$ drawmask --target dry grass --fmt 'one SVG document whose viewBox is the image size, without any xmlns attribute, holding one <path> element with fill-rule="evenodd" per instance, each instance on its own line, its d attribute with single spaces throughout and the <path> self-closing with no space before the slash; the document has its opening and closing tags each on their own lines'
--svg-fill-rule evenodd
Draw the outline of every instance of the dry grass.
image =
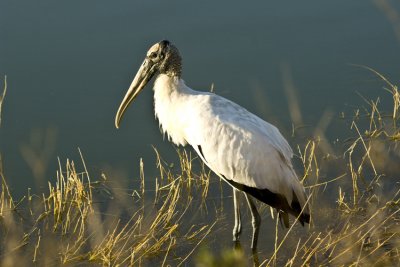
<svg viewBox="0 0 400 267">
<path fill-rule="evenodd" d="M 279 257 L 280 249 L 283 243 L 289 242 L 292 248 L 291 253 L 287 253 L 285 260 L 281 260 L 279 265 L 294 266 L 392 266 L 400 264 L 400 197 L 399 175 L 397 166 L 400 155 L 397 142 L 399 134 L 397 126 L 400 101 L 398 88 L 382 75 L 368 67 L 364 67 L 372 72 L 385 82 L 385 90 L 391 94 L 393 109 L 387 113 L 380 111 L 379 105 L 381 101 L 378 97 L 377 101 L 366 101 L 368 107 L 362 112 L 357 110 L 349 122 L 352 137 L 345 141 L 343 156 L 333 157 L 322 148 L 317 141 L 308 141 L 299 152 L 304 168 L 303 180 L 308 184 L 311 206 L 315 208 L 312 217 L 313 223 L 307 236 L 299 238 L 294 235 L 288 239 L 288 234 L 292 228 L 281 239 L 271 257 L 265 260 L 261 265 L 276 265 L 275 257 Z M 324 165 L 333 165 L 336 169 L 336 177 L 321 180 L 321 175 Z M 325 209 L 322 199 L 334 199 L 329 195 L 336 192 L 337 196 L 336 201 L 337 205 L 336 209 Z"/>
<path fill-rule="evenodd" d="M 1 117 L 2 110 L 2 106 L 7 90 L 7 78 L 5 75 L 4 80 L 4 87 L 2 95 L 0 95 L 0 127 L 1 125 L 1 121 L 2 115 Z"/>
<path fill-rule="evenodd" d="M 146 195 L 143 165 L 141 164 L 141 179 L 142 190 L 129 193 L 127 189 L 123 198 L 108 189 L 107 180 L 91 181 L 85 167 L 79 173 L 73 161 L 68 160 L 63 168 L 60 164 L 55 183 L 49 183 L 49 190 L 41 196 L 29 195 L 17 203 L 13 200 L 4 177 L 2 176 L 2 182 L 0 204 L 0 230 L 2 231 L 0 239 L 0 266 L 29 266 L 33 263 L 40 265 L 75 265 L 80 263 L 109 266 L 145 265 L 155 259 L 160 263 L 178 265 L 185 262 L 202 240 L 208 235 L 215 225 L 197 224 L 188 225 L 183 223 L 193 198 L 190 192 L 194 188 L 203 188 L 202 195 L 206 194 L 209 178 L 203 173 L 198 178 L 192 172 L 190 163 L 192 159 L 185 151 L 180 154 L 182 170 L 181 175 L 174 175 L 166 169 L 159 155 L 157 159 L 160 174 L 155 191 L 155 199 L 153 203 L 146 200 Z M 86 166 L 82 158 L 81 165 Z M 179 250 L 179 257 L 175 254 Z M 107 198 L 103 197 L 105 191 Z"/>
</svg>

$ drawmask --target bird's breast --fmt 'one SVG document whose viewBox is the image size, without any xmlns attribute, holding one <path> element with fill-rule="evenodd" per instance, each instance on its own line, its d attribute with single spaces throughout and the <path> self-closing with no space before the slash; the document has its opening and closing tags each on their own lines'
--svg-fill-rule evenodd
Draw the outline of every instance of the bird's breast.
<svg viewBox="0 0 400 267">
<path fill-rule="evenodd" d="M 154 86 L 154 102 L 155 116 L 158 118 L 161 130 L 165 135 L 166 133 L 168 137 L 175 145 L 186 145 L 185 130 L 190 119 L 190 105 L 191 99 L 190 94 L 187 93 L 184 82 L 178 78 L 165 75 L 160 75 L 157 79 Z"/>
</svg>

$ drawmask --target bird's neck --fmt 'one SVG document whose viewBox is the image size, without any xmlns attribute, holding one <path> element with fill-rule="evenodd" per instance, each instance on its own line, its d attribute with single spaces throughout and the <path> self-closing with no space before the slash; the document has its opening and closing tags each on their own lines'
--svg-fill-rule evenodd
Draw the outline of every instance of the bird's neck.
<svg viewBox="0 0 400 267">
<path fill-rule="evenodd" d="M 185 85 L 184 81 L 177 76 L 171 76 L 164 74 L 160 74 L 157 78 L 154 84 L 154 102 L 155 116 L 158 118 L 162 132 L 167 133 L 168 137 L 177 145 L 184 145 L 186 142 L 184 137 L 183 130 L 185 123 L 181 118 L 183 118 L 181 115 L 184 109 L 185 101 L 186 99 L 193 91 Z"/>
<path fill-rule="evenodd" d="M 155 98 L 157 94 L 161 97 L 165 97 L 167 96 L 175 93 L 179 93 L 184 86 L 184 81 L 177 75 L 159 74 L 156 79 L 154 83 L 154 86 Z"/>
<path fill-rule="evenodd" d="M 165 74 L 161 74 L 157 76 L 154 85 L 154 98 L 155 104 L 170 105 L 178 104 L 181 98 L 190 93 L 192 90 L 186 86 L 184 81 L 178 76 L 173 76 Z"/>
</svg>

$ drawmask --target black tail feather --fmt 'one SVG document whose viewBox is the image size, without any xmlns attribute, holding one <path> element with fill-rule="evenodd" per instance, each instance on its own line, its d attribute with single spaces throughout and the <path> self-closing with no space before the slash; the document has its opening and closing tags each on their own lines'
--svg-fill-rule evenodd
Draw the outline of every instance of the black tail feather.
<svg viewBox="0 0 400 267">
<path fill-rule="evenodd" d="M 298 200 L 297 196 L 294 191 L 292 191 L 293 197 L 291 205 L 291 207 L 294 212 L 293 216 L 299 216 L 299 220 L 302 225 L 303 227 L 304 225 L 304 223 L 310 223 L 310 216 L 307 212 L 303 211 L 302 213 L 302 208 Z"/>
<path fill-rule="evenodd" d="M 292 191 L 293 197 L 290 206 L 285 196 L 278 193 L 274 193 L 267 189 L 259 189 L 240 184 L 232 180 L 226 179 L 226 177 L 222 176 L 226 181 L 234 187 L 249 194 L 254 197 L 260 201 L 265 203 L 276 209 L 277 209 L 279 218 L 288 229 L 289 223 L 288 214 L 292 214 L 294 216 L 299 218 L 299 222 L 304 226 L 304 223 L 310 223 L 310 214 L 306 211 L 302 212 L 302 208 L 296 195 L 294 191 Z"/>
</svg>

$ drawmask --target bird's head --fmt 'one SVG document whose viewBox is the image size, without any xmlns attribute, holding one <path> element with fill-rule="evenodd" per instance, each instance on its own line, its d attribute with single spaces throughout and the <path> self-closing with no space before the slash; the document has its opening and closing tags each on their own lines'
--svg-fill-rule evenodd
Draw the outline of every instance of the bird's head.
<svg viewBox="0 0 400 267">
<path fill-rule="evenodd" d="M 178 49 L 167 40 L 163 40 L 150 47 L 143 62 L 129 88 L 117 112 L 115 119 L 115 125 L 118 129 L 120 121 L 124 113 L 129 105 L 136 97 L 155 74 L 165 74 L 171 76 L 176 76 L 180 77 L 182 68 L 181 65 L 181 58 Z"/>
</svg>

